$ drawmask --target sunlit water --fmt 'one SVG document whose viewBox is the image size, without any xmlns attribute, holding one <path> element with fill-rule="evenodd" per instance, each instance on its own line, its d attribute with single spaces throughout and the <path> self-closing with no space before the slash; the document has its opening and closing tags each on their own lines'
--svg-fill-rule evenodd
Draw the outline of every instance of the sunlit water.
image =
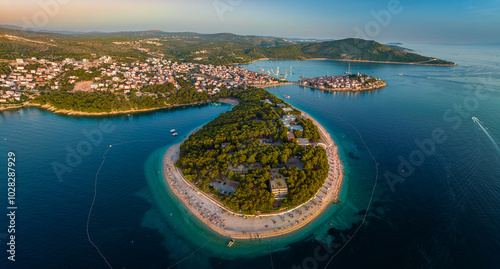
<svg viewBox="0 0 500 269">
<path fill-rule="evenodd" d="M 376 76 L 389 84 L 382 90 L 360 93 L 330 93 L 294 86 L 285 86 L 267 89 L 278 97 L 291 96 L 286 101 L 317 119 L 332 135 L 339 147 L 346 175 L 341 197 L 342 203 L 331 207 L 320 218 L 298 232 L 279 238 L 251 241 L 237 241 L 231 250 L 226 247 L 228 239 L 217 236 L 191 217 L 162 183 L 161 157 L 171 144 L 180 142 L 189 132 L 231 109 L 230 105 L 189 107 L 136 115 L 104 118 L 62 116 L 33 108 L 0 112 L 0 167 L 6 167 L 7 151 L 14 151 L 17 156 L 17 255 L 16 268 L 107 268 L 106 264 L 87 239 L 86 223 L 94 192 L 94 181 L 105 152 L 112 144 L 98 178 L 97 197 L 89 227 L 91 238 L 114 268 L 276 268 L 321 268 L 327 265 L 332 268 L 495 268 L 499 261 L 500 241 L 498 230 L 500 226 L 500 157 L 488 136 L 472 120 L 473 115 L 482 121 L 495 143 L 500 143 L 500 86 L 498 47 L 488 46 L 429 45 L 411 44 L 420 53 L 457 62 L 459 66 L 441 67 L 362 63 L 351 63 L 351 71 Z M 299 76 L 342 75 L 348 68 L 348 63 L 329 61 L 262 61 L 247 66 L 255 71 L 279 68 L 293 74 L 288 80 L 298 80 Z M 115 130 L 103 134 L 102 142 L 93 144 L 89 154 L 59 180 L 52 166 L 53 161 L 67 165 L 68 148 L 77 150 L 82 141 L 89 141 L 83 130 L 96 131 L 104 120 L 109 122 Z M 437 129 L 446 139 L 441 143 L 436 143 L 435 150 L 419 159 L 420 144 L 432 138 Z M 401 176 L 398 170 L 402 159 L 410 162 L 411 158 L 419 165 L 403 166 L 408 177 Z M 390 174 L 398 176 L 405 182 L 393 181 L 388 184 L 387 178 Z M 0 264 L 3 268 L 15 268 L 3 258 Z M 180 135 L 174 138 L 169 131 L 174 127 Z M 6 194 L 6 184 L 2 184 L 0 192 Z M 457 106 L 463 106 L 461 113 L 454 112 Z M 358 229 L 366 213 L 366 223 Z M 3 244 L 6 240 L 4 231 L 0 238 Z M 367 208 L 374 189 L 371 207 Z M 1 222 L 7 227 L 5 216 Z"/>
</svg>

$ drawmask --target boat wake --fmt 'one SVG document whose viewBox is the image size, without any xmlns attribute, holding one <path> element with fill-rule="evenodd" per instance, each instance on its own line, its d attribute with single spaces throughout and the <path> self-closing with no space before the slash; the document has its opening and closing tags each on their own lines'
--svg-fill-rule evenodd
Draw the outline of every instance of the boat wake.
<svg viewBox="0 0 500 269">
<path fill-rule="evenodd" d="M 500 156 L 500 149 L 498 145 L 491 135 L 489 133 L 487 130 L 487 129 L 491 129 L 495 131 L 497 131 L 491 128 L 485 128 L 483 124 L 478 118 L 474 117 L 472 117 L 472 119 L 477 126 L 479 126 L 482 131 L 484 131 L 484 132 L 488 138 L 492 143 L 494 147 Z"/>
</svg>

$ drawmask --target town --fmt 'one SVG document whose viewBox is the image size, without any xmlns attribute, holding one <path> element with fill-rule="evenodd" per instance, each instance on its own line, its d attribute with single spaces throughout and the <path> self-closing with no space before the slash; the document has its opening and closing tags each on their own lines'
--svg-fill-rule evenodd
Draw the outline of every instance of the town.
<svg viewBox="0 0 500 269">
<path fill-rule="evenodd" d="M 96 92 L 127 96 L 134 95 L 138 97 L 147 96 L 155 99 L 162 98 L 168 98 L 170 93 L 183 88 L 192 88 L 199 92 L 205 92 L 211 96 L 220 93 L 222 89 L 235 89 L 246 88 L 250 86 L 259 87 L 275 86 L 287 84 L 294 84 L 322 90 L 349 91 L 358 91 L 384 88 L 387 84 L 379 79 L 360 74 L 339 76 L 332 76 L 313 78 L 301 78 L 299 83 L 288 83 L 282 78 L 250 71 L 238 65 L 218 65 L 194 63 L 180 63 L 167 60 L 161 56 L 152 56 L 144 61 L 129 62 L 125 61 L 118 61 L 109 56 L 99 57 L 93 53 L 94 60 L 67 58 L 61 61 L 54 61 L 32 57 L 28 59 L 17 59 L 3 66 L 0 70 L 0 108 L 20 106 L 39 96 L 41 92 L 62 91 L 70 93 L 81 92 L 91 93 Z M 161 90 L 153 87 L 164 85 Z"/>
<path fill-rule="evenodd" d="M 358 73 L 353 75 L 348 73 L 348 74 L 341 76 L 329 76 L 313 78 L 301 78 L 299 82 L 300 85 L 322 90 L 349 91 L 357 91 L 377 89 L 385 87 L 386 83 L 382 80 L 372 77 Z"/>
<path fill-rule="evenodd" d="M 42 91 L 92 92 L 113 93 L 117 95 L 135 94 L 137 96 L 166 97 L 166 93 L 143 91 L 148 87 L 158 85 L 169 85 L 173 91 L 188 87 L 193 87 L 199 92 L 206 92 L 211 95 L 220 93 L 221 89 L 230 89 L 245 88 L 250 85 L 269 85 L 278 84 L 279 80 L 271 76 L 249 71 L 242 67 L 235 65 L 221 66 L 190 63 L 179 63 L 159 58 L 149 58 L 144 62 L 135 62 L 129 63 L 116 61 L 107 55 L 91 61 L 86 59 L 79 61 L 72 58 L 67 58 L 60 62 L 34 58 L 26 59 L 19 59 L 9 65 L 11 71 L 10 74 L 0 74 L 0 103 L 7 104 L 19 104 L 35 97 Z"/>
</svg>

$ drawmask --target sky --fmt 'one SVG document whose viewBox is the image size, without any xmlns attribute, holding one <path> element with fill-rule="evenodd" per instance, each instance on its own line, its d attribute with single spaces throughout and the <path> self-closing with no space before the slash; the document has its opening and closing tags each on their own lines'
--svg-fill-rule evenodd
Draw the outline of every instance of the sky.
<svg viewBox="0 0 500 269">
<path fill-rule="evenodd" d="M 48 30 L 117 32 L 124 31 L 159 30 L 170 32 L 182 32 L 215 33 L 228 32 L 237 34 L 297 38 L 339 39 L 351 37 L 357 37 L 385 42 L 465 43 L 500 43 L 500 0 L 368 0 L 357 1 L 319 0 L 302 1 L 292 0 L 146 0 L 138 1 L 124 0 L 0 0 L 0 25 L 11 25 Z"/>
</svg>

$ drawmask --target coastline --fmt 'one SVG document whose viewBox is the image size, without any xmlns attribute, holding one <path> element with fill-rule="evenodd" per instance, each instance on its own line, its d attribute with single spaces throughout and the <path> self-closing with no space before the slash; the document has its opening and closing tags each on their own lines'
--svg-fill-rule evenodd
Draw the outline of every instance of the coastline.
<svg viewBox="0 0 500 269">
<path fill-rule="evenodd" d="M 225 237 L 236 239 L 257 239 L 280 236 L 299 230 L 315 219 L 337 200 L 343 179 L 343 166 L 340 159 L 337 148 L 330 136 L 320 124 L 306 113 L 302 112 L 303 116 L 312 120 L 318 128 L 323 142 L 326 146 L 330 169 L 328 177 L 323 185 L 310 200 L 294 208 L 285 211 L 268 214 L 252 215 L 246 215 L 234 213 L 220 202 L 214 199 L 210 195 L 200 191 L 195 185 L 184 178 L 181 171 L 173 165 L 179 156 L 180 143 L 169 148 L 163 157 L 164 182 L 191 213 L 195 217 L 215 232 Z M 192 132 L 193 133 L 202 128 L 201 127 Z"/>
<path fill-rule="evenodd" d="M 0 106 L 0 111 L 2 111 L 14 109 L 21 108 L 25 106 L 22 104 L 21 105 L 17 105 L 10 107 L 8 107 Z"/>
<path fill-rule="evenodd" d="M 388 85 L 387 84 L 384 80 L 384 84 L 375 86 L 363 88 L 326 88 L 314 87 L 309 85 L 305 85 L 298 83 L 296 85 L 303 87 L 319 90 L 333 92 L 358 92 L 376 90 L 381 89 L 386 87 Z"/>
<path fill-rule="evenodd" d="M 0 111 L 5 110 L 20 108 L 27 107 L 36 107 L 53 112 L 54 113 L 59 114 L 79 116 L 100 116 L 117 115 L 137 113 L 154 111 L 179 107 L 184 106 L 190 106 L 194 105 L 207 104 L 212 103 L 208 101 L 202 102 L 197 102 L 185 104 L 180 104 L 172 105 L 161 107 L 150 108 L 144 109 L 136 109 L 119 111 L 103 112 L 85 112 L 70 110 L 58 109 L 48 104 L 40 105 L 41 104 L 26 103 L 15 107 L 5 108 L 0 107 Z M 217 100 L 212 102 L 219 102 L 231 104 L 230 101 Z"/>
<path fill-rule="evenodd" d="M 309 60 L 328 60 L 332 61 L 349 62 L 369 63 L 391 64 L 395 64 L 412 65 L 431 66 L 454 66 L 458 65 L 456 63 L 452 64 L 428 64 L 420 62 L 400 62 L 382 61 L 362 60 L 354 60 L 340 59 L 320 58 L 314 58 L 312 59 L 306 59 Z"/>
<path fill-rule="evenodd" d="M 273 84 L 265 85 L 252 85 L 250 86 L 261 88 L 267 88 L 283 86 L 292 85 L 319 90 L 323 91 L 336 92 L 355 92 L 368 91 L 381 89 L 387 86 L 387 84 L 384 80 L 384 82 L 382 85 L 372 86 L 374 87 L 360 88 L 324 88 L 314 87 L 309 85 L 305 85 L 297 82 L 289 82 Z"/>
<path fill-rule="evenodd" d="M 297 60 L 298 61 L 314 61 L 327 60 L 332 61 L 349 62 L 370 63 L 392 64 L 416 65 L 429 66 L 455 66 L 459 65 L 455 63 L 451 64 L 429 64 L 417 62 L 399 62 L 383 61 L 361 60 L 353 60 L 341 59 L 319 58 L 297 59 L 290 59 L 268 58 L 261 58 L 259 59 L 254 60 L 247 62 L 249 63 L 234 63 L 234 65 L 243 65 L 252 64 L 256 62 L 267 60 L 273 60 L 280 61 L 278 60 L 286 61 L 288 60 L 293 61 Z"/>
</svg>

